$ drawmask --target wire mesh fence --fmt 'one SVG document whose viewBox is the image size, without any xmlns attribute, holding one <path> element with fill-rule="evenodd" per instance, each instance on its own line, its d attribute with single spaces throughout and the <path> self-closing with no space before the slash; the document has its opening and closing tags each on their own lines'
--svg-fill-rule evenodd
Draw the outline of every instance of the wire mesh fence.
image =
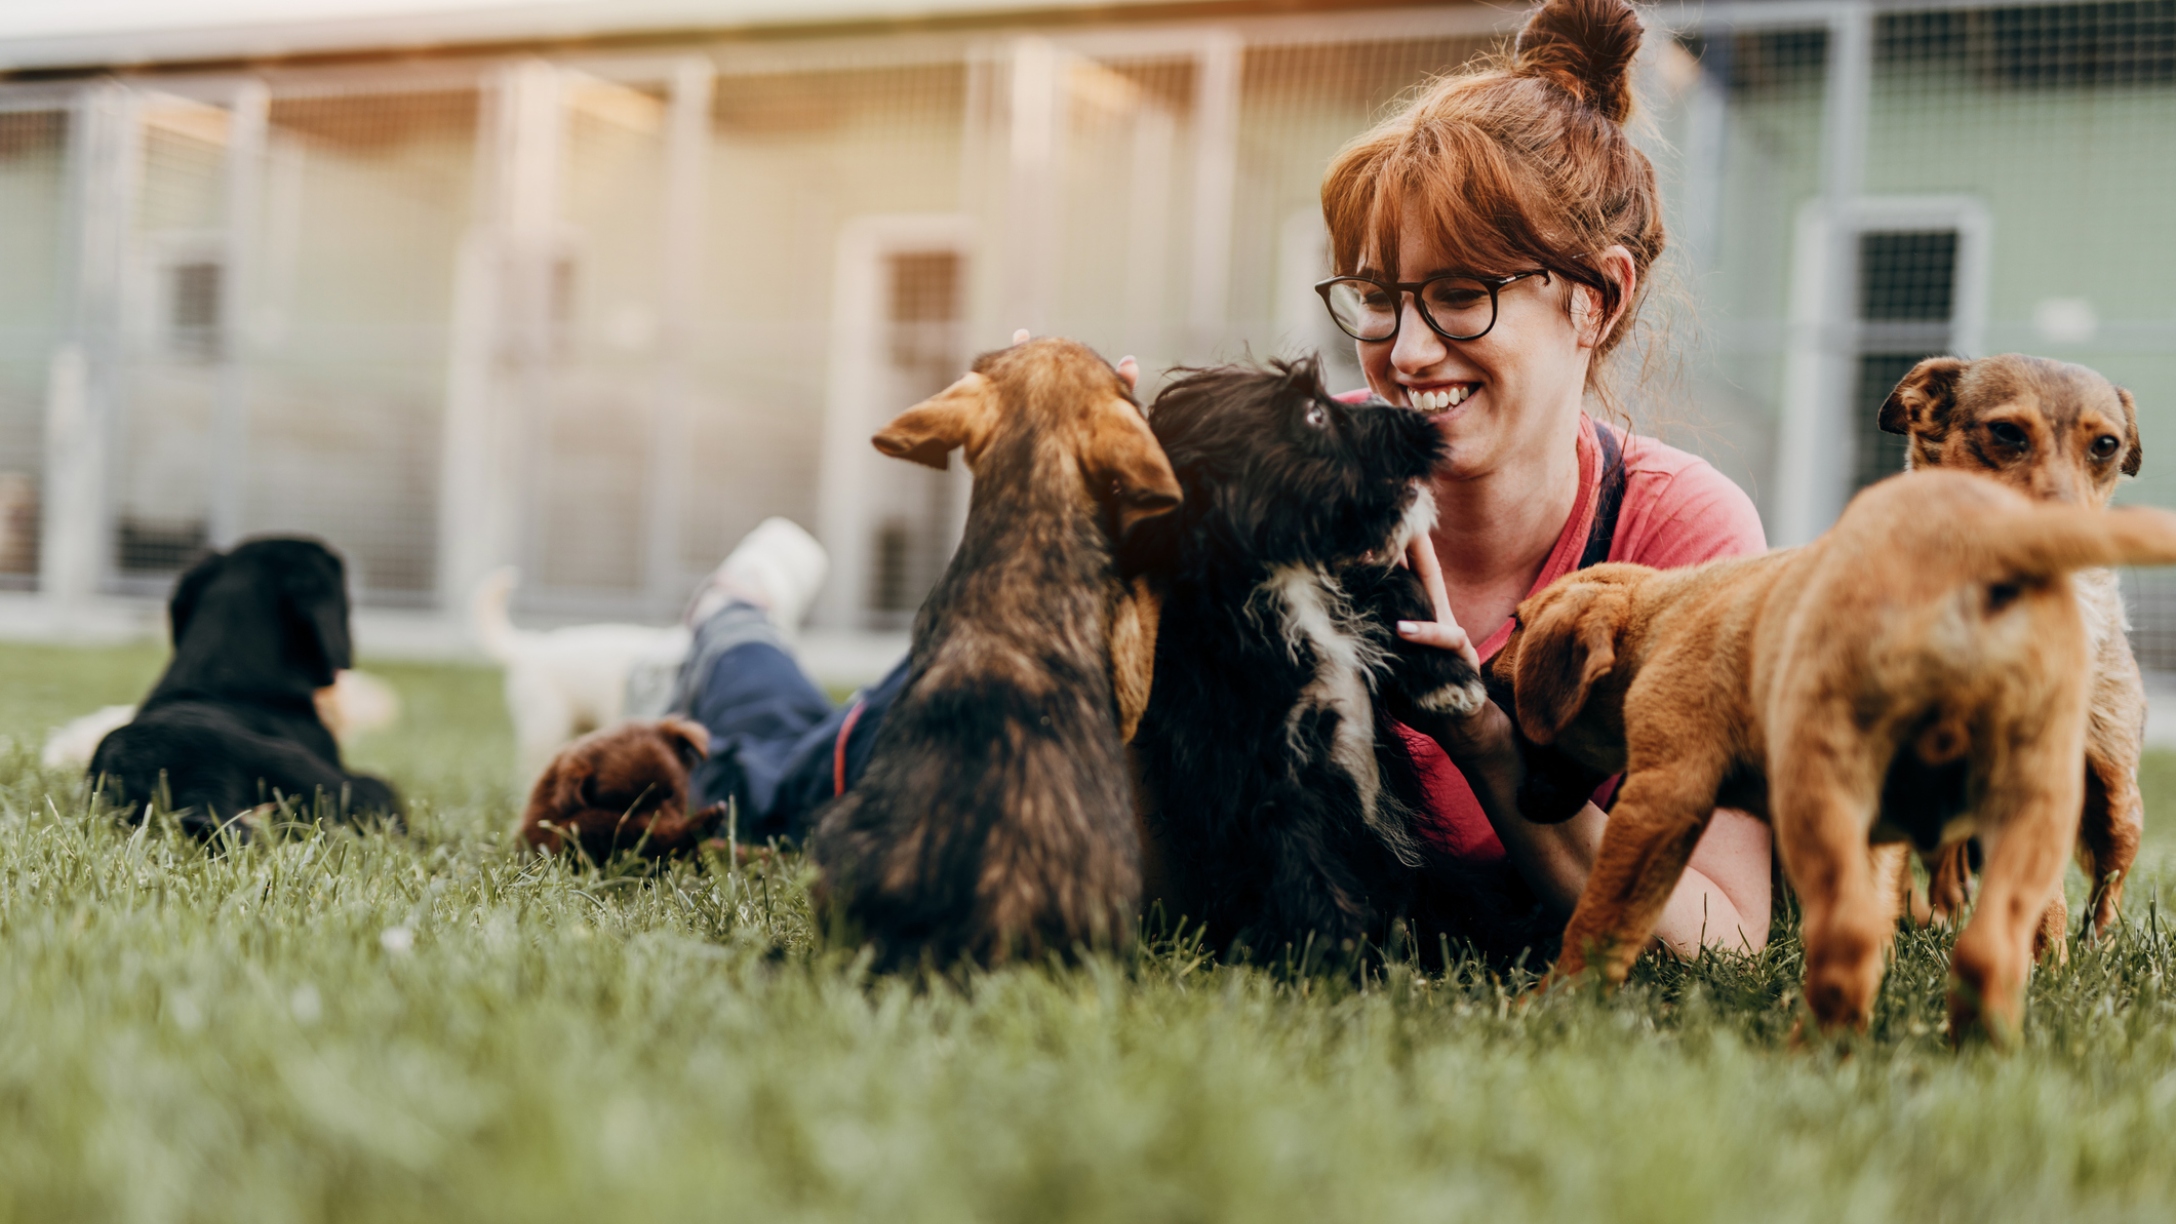
<svg viewBox="0 0 2176 1224">
<path fill-rule="evenodd" d="M 0 265 L 9 271 L 0 278 L 0 586 L 25 587 L 33 585 L 38 571 L 45 411 L 49 354 L 61 334 L 63 283 L 68 271 L 60 256 L 66 226 L 68 111 L 50 106 L 16 110 L 0 109 L 0 217 Z"/>
<path fill-rule="evenodd" d="M 1361 378 L 1309 287 L 1328 270 L 1316 191 L 1330 155 L 1402 97 L 1492 48 L 1515 14 L 1446 8 L 1358 20 L 1261 18 L 1224 27 L 1100 27 L 647 47 L 638 54 L 374 64 L 0 88 L 0 585 L 50 580 L 44 541 L 91 541 L 97 590 L 152 594 L 197 551 L 256 531 L 311 531 L 348 554 L 364 602 L 455 609 L 491 565 L 520 563 L 527 608 L 563 616 L 660 617 L 756 521 L 780 513 L 819 530 L 835 560 L 821 616 L 836 627 L 900 626 L 944 563 L 965 507 L 964 479 L 877 458 L 867 434 L 1021 325 L 1139 356 L 1150 373 L 1216 357 L 1321 350 L 1342 387 Z M 2158 232 L 2176 177 L 2176 0 L 1933 9 L 1732 6 L 1652 37 L 1642 62 L 1643 132 L 1662 174 L 1672 239 L 1653 337 L 1611 380 L 1637 423 L 1700 451 L 1753 493 L 1779 543 L 1818 529 L 1852 490 L 1898 466 L 1902 448 L 1873 418 L 1896 377 L 1929 353 L 2025 350 L 2086 362 L 2135 391 L 2146 418 L 2147 469 L 2123 497 L 2176 504 L 2176 470 L 2150 458 L 2176 392 L 2176 249 Z M 51 457 L 65 453 L 98 490 L 75 535 L 52 530 Z M 2176 588 L 2133 582 L 2142 657 L 2176 668 L 2176 637 L 2146 630 Z M 99 440 L 91 459 L 48 436 L 74 393 Z"/>
</svg>

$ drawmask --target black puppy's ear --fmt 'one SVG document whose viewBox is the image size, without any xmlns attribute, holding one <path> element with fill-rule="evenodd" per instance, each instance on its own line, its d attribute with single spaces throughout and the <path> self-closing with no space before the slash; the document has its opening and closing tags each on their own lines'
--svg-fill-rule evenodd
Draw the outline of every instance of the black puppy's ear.
<svg viewBox="0 0 2176 1224">
<path fill-rule="evenodd" d="M 204 593 L 221 571 L 226 561 L 226 555 L 215 551 L 208 554 L 195 564 L 179 579 L 169 604 L 171 642 L 178 648 L 201 602 Z"/>
<path fill-rule="evenodd" d="M 2117 387 L 2116 392 L 2123 409 L 2125 421 L 2125 442 L 2126 452 L 2120 470 L 2123 475 L 2135 476 L 2140 472 L 2142 461 L 2142 447 L 2137 422 L 2137 414 L 2134 397 L 2126 388 Z"/>
<path fill-rule="evenodd" d="M 344 585 L 344 568 L 337 557 L 326 550 L 314 563 L 298 566 L 280 575 L 280 610 L 287 630 L 292 661 L 310 674 L 313 685 L 319 688 L 336 682 L 335 672 L 353 667 L 349 620 L 349 608 Z"/>
<path fill-rule="evenodd" d="M 1897 384 L 1879 410 L 1878 425 L 1884 432 L 1909 435 L 1916 424 L 1943 425 L 1954 400 L 1958 381 L 1969 363 L 1955 357 L 1932 357 L 1919 362 Z"/>
</svg>

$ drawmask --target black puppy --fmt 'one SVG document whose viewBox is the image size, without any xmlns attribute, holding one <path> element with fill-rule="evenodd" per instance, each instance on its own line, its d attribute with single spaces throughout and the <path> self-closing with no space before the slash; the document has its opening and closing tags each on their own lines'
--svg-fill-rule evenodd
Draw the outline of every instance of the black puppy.
<svg viewBox="0 0 2176 1224">
<path fill-rule="evenodd" d="M 1434 619 L 1419 577 L 1396 564 L 1409 541 L 1432 528 L 1435 506 L 1424 485 L 1444 446 L 1431 420 L 1416 410 L 1342 404 L 1326 394 L 1312 360 L 1189 372 L 1172 383 L 1150 408 L 1150 423 L 1184 490 L 1177 514 L 1144 527 L 1142 563 L 1161 576 L 1164 593 L 1151 699 L 1134 742 L 1148 804 L 1145 824 L 1165 875 L 1167 908 L 1203 923 L 1214 947 L 1240 943 L 1271 957 L 1288 948 L 1340 956 L 1384 936 L 1390 920 L 1404 912 L 1425 857 L 1411 820 L 1421 798 L 1410 758 L 1387 716 L 1393 698 L 1430 711 L 1469 713 L 1485 698 L 1479 676 L 1453 652 L 1403 645 L 1393 630 L 1399 619 Z"/>
<path fill-rule="evenodd" d="M 237 815 L 284 797 L 312 806 L 322 794 L 340 815 L 377 813 L 398 821 L 400 809 L 394 790 L 376 778 L 344 771 L 335 739 L 321 721 L 312 696 L 352 663 L 343 565 L 325 545 L 307 539 L 275 538 L 246 542 L 229 553 L 209 555 L 182 576 L 169 605 L 174 658 L 131 722 L 104 737 L 93 756 L 89 776 L 137 822 L 153 800 L 169 804 L 193 833 L 206 837 L 224 828 L 247 835 Z"/>
</svg>

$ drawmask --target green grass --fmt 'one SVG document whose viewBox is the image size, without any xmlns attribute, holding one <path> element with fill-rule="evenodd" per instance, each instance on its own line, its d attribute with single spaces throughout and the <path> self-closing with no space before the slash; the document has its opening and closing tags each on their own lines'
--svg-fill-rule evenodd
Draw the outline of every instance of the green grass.
<svg viewBox="0 0 2176 1224">
<path fill-rule="evenodd" d="M 84 813 L 76 780 L 39 772 L 34 747 L 49 724 L 140 692 L 160 663 L 155 652 L 0 648 L 0 833 L 0 1218 L 31 1220 L 1509 1220 L 2164 1219 L 2176 1210 L 2176 946 L 2161 919 L 2176 883 L 2176 757 L 2149 761 L 2150 851 L 2120 938 L 2038 976 L 2022 1049 L 1952 1051 L 1940 1037 L 1944 939 L 1904 935 L 1871 1035 L 1837 1050 L 1792 1051 L 1798 947 L 1788 933 L 1760 958 L 1709 957 L 1690 967 L 1649 964 L 1619 997 L 1565 996 L 1523 1006 L 1485 973 L 1430 977 L 1395 968 L 1362 987 L 1214 967 L 1169 949 L 1063 970 L 1028 967 L 978 978 L 965 990 L 868 979 L 811 934 L 803 870 L 791 861 L 730 872 L 683 867 L 654 880 L 522 859 L 509 846 L 508 741 L 493 674 L 467 668 L 381 667 L 406 699 L 405 721 L 353 753 L 405 786 L 419 809 L 411 837 L 301 832 L 218 856 L 165 829 L 132 833 Z"/>
</svg>

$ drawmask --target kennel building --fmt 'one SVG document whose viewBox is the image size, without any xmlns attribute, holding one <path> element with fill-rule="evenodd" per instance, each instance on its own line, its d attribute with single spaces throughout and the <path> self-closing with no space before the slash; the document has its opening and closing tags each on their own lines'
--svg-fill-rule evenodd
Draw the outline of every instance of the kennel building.
<svg viewBox="0 0 2176 1224">
<path fill-rule="evenodd" d="M 45 637 L 157 631 L 162 594 L 197 551 L 265 531 L 318 533 L 349 557 L 366 651 L 461 650 L 469 590 L 495 565 L 520 564 L 523 620 L 666 619 L 742 531 L 777 513 L 817 530 L 835 563 L 818 611 L 819 640 L 896 640 L 957 539 L 968 479 L 882 459 L 866 443 L 874 428 L 1024 325 L 1140 357 L 1147 371 L 1230 356 L 1323 350 L 1344 386 L 1358 373 L 1309 286 L 1328 271 L 1315 188 L 1333 150 L 1427 80 L 1501 44 L 1520 12 L 1475 4 L 1363 7 L 1337 0 L 1110 3 L 866 0 L 564 0 L 382 19 L 222 25 L 213 0 L 192 26 L 71 32 L 58 17 L 0 47 L 0 633 Z M 2027 350 L 2091 363 L 2137 393 L 2148 458 L 2125 498 L 2176 505 L 2176 0 L 2012 4 L 1929 0 L 1726 0 L 1657 10 L 1641 70 L 1643 134 L 1664 179 L 1673 245 L 1643 351 L 1619 376 L 1619 398 L 1640 424 L 1701 452 L 1753 493 L 1778 544 L 1807 539 L 1902 452 L 1873 426 L 1874 407 L 1898 374 L 1926 353 Z M 2142 656 L 2176 669 L 2176 580 L 2131 583 Z"/>
</svg>

